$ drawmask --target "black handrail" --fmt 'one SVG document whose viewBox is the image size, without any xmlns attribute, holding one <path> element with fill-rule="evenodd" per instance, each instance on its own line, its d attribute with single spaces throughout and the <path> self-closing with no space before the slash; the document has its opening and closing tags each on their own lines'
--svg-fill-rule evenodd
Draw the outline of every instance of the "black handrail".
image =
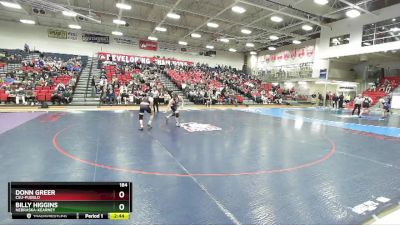
<svg viewBox="0 0 400 225">
<path fill-rule="evenodd" d="M 89 87 L 89 84 L 91 84 L 90 79 L 92 75 L 93 61 L 93 56 L 92 59 L 91 63 L 88 77 L 87 82 L 87 84 L 84 97 L 84 101 L 86 102 L 87 95 Z"/>
</svg>

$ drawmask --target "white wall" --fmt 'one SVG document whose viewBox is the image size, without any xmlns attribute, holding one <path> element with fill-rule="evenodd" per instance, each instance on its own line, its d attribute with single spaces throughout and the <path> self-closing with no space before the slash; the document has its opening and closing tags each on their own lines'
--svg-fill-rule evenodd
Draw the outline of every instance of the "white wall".
<svg viewBox="0 0 400 225">
<path fill-rule="evenodd" d="M 371 46 L 361 47 L 362 37 L 362 30 L 364 25 L 389 19 L 400 16 L 400 3 L 389 7 L 372 12 L 378 16 L 367 14 L 363 14 L 356 18 L 350 18 L 344 19 L 330 24 L 326 24 L 331 28 L 325 27 L 321 27 L 321 37 L 319 47 L 320 54 L 319 58 L 324 59 L 342 56 L 356 55 L 368 53 L 379 52 L 396 49 L 400 49 L 400 42 L 394 42 L 376 45 Z M 331 37 L 340 36 L 340 35 L 350 34 L 350 43 L 345 45 L 329 47 L 329 42 Z"/>
<path fill-rule="evenodd" d="M 203 63 L 207 63 L 211 66 L 219 65 L 228 65 L 241 70 L 244 63 L 244 58 L 242 53 L 235 53 L 223 51 L 217 51 L 217 55 L 214 57 L 209 57 L 178 52 L 160 51 L 149 51 L 140 49 L 136 46 L 125 45 L 114 43 L 111 34 L 110 37 L 110 44 L 99 44 L 86 42 L 82 42 L 80 31 L 70 30 L 78 33 L 78 40 L 66 40 L 62 39 L 48 38 L 47 27 L 36 25 L 28 25 L 12 22 L 0 21 L 0 48 L 9 49 L 22 49 L 26 42 L 30 47 L 32 51 L 34 48 L 40 51 L 59 53 L 87 55 L 90 56 L 100 51 L 115 53 L 128 54 L 140 56 L 157 56 L 174 57 L 176 59 Z"/>
<path fill-rule="evenodd" d="M 383 60 L 369 60 L 365 62 L 361 62 L 358 64 L 354 66 L 355 71 L 356 71 L 360 78 L 363 78 L 362 74 L 363 75 L 365 70 L 368 65 L 371 65 L 376 66 L 380 68 L 384 68 L 385 72 L 385 76 L 399 76 L 400 74 L 400 60 L 388 60 L 385 58 L 381 59 Z"/>
<path fill-rule="evenodd" d="M 314 58 L 313 69 L 312 78 L 319 78 L 320 76 L 320 70 L 326 69 L 328 72 L 328 79 L 329 77 L 329 73 L 330 61 L 325 59 L 322 59 L 321 56 L 320 44 L 320 40 L 319 38 L 315 40 L 315 54 Z"/>
<path fill-rule="evenodd" d="M 328 74 L 328 79 L 333 80 L 349 81 L 353 81 L 357 78 L 357 74 L 355 70 L 354 72 L 354 64 L 342 62 L 334 61 L 335 60 L 330 60 Z"/>
</svg>

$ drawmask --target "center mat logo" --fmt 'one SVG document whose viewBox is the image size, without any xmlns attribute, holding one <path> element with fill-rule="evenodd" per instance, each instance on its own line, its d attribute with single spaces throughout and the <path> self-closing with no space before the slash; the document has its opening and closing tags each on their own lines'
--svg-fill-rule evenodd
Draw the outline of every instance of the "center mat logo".
<svg viewBox="0 0 400 225">
<path fill-rule="evenodd" d="M 214 131 L 219 131 L 223 129 L 221 128 L 213 125 L 207 124 L 202 124 L 194 122 L 191 122 L 187 123 L 181 123 L 181 127 L 182 127 L 189 132 L 197 132 Z"/>
</svg>

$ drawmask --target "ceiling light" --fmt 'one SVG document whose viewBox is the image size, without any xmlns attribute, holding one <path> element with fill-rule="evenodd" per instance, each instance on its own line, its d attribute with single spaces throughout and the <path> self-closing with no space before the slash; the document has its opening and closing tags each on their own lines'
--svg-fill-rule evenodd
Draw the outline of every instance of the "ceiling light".
<svg viewBox="0 0 400 225">
<path fill-rule="evenodd" d="M 183 41 L 179 41 L 178 44 L 183 45 L 187 45 L 187 42 Z"/>
<path fill-rule="evenodd" d="M 360 11 L 359 11 L 355 9 L 350 9 L 352 10 L 348 10 L 346 13 L 346 16 L 352 18 L 353 18 L 357 17 L 361 15 Z"/>
<path fill-rule="evenodd" d="M 35 24 L 35 21 L 31 20 L 23 19 L 21 19 L 20 22 L 26 24 Z"/>
<path fill-rule="evenodd" d="M 17 4 L 17 3 L 2 1 L 0 1 L 1 4 L 6 7 L 17 9 L 21 9 L 21 5 Z"/>
<path fill-rule="evenodd" d="M 242 14 L 243 13 L 247 10 L 242 7 L 238 6 L 234 6 L 233 8 L 232 6 L 232 11 L 238 13 Z"/>
<path fill-rule="evenodd" d="M 314 3 L 321 5 L 325 5 L 328 4 L 329 1 L 327 0 L 314 0 Z"/>
<path fill-rule="evenodd" d="M 62 11 L 62 14 L 65 16 L 72 17 L 76 17 L 77 15 L 77 13 L 72 11 Z"/>
<path fill-rule="evenodd" d="M 112 34 L 117 36 L 121 36 L 124 34 L 122 32 L 118 31 L 113 31 Z"/>
<path fill-rule="evenodd" d="M 271 21 L 279 23 L 283 21 L 283 18 L 282 18 L 278 16 L 273 16 L 269 19 L 271 19 Z"/>
<path fill-rule="evenodd" d="M 119 19 L 115 19 L 114 18 L 113 23 L 120 25 L 125 25 L 126 23 L 127 22 Z"/>
<path fill-rule="evenodd" d="M 206 24 L 208 25 L 206 26 L 213 28 L 217 28 L 220 26 L 216 23 L 210 22 Z"/>
<path fill-rule="evenodd" d="M 257 52 L 253 51 L 251 51 L 250 54 L 253 55 L 257 55 Z"/>
<path fill-rule="evenodd" d="M 245 34 L 250 34 L 253 32 L 250 30 L 246 29 L 242 29 L 241 32 Z"/>
<path fill-rule="evenodd" d="M 231 52 L 236 52 L 238 50 L 231 48 L 228 50 Z"/>
<path fill-rule="evenodd" d="M 80 25 L 76 25 L 73 24 L 69 25 L 69 28 L 74 29 L 81 29 L 81 26 Z"/>
<path fill-rule="evenodd" d="M 131 8 L 131 5 L 126 4 L 122 3 L 116 3 L 116 7 L 122 9 L 127 10 L 131 10 L 132 6 Z"/>
<path fill-rule="evenodd" d="M 363 45 L 366 46 L 370 46 L 372 44 L 368 42 L 364 42 Z"/>
<path fill-rule="evenodd" d="M 148 39 L 148 40 L 157 41 L 158 39 L 158 38 L 153 36 L 149 36 Z"/>
<path fill-rule="evenodd" d="M 274 51 L 277 49 L 275 47 L 271 46 L 267 48 L 269 49 L 267 50 Z"/>
<path fill-rule="evenodd" d="M 278 36 L 272 35 L 268 37 L 271 39 L 269 40 L 277 40 L 280 38 Z"/>
<path fill-rule="evenodd" d="M 209 49 L 214 49 L 214 46 L 210 45 L 206 45 L 206 48 Z"/>
<path fill-rule="evenodd" d="M 298 40 L 293 40 L 292 43 L 295 44 L 301 44 L 302 42 Z"/>
<path fill-rule="evenodd" d="M 229 42 L 229 39 L 226 38 L 222 38 L 218 40 L 225 43 L 227 43 Z"/>
<path fill-rule="evenodd" d="M 191 37 L 196 38 L 201 38 L 201 35 L 197 33 L 193 33 L 192 32 Z"/>
<path fill-rule="evenodd" d="M 394 27 L 389 30 L 392 32 L 399 32 L 400 30 L 400 28 L 398 27 Z"/>
<path fill-rule="evenodd" d="M 302 28 L 303 30 L 308 31 L 312 30 L 314 28 L 312 26 L 305 24 L 307 25 L 303 25 Z"/>
<path fill-rule="evenodd" d="M 254 47 L 254 44 L 252 43 L 246 43 L 246 47 Z"/>
<path fill-rule="evenodd" d="M 179 15 L 175 13 L 169 13 L 168 12 L 167 17 L 174 19 L 180 19 L 180 15 Z"/>
<path fill-rule="evenodd" d="M 165 32 L 167 31 L 167 28 L 163 27 L 155 27 L 155 29 L 156 31 Z"/>
<path fill-rule="evenodd" d="M 396 18 L 393 18 L 392 21 L 395 22 L 396 20 Z"/>
</svg>

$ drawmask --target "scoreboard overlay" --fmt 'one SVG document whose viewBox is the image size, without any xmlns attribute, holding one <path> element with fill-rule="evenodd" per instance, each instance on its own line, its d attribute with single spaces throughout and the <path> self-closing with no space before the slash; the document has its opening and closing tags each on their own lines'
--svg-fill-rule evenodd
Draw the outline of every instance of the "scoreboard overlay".
<svg viewBox="0 0 400 225">
<path fill-rule="evenodd" d="M 13 219 L 100 219 L 123 220 L 129 219 L 132 208 L 132 182 L 8 182 L 8 210 L 11 214 Z"/>
</svg>

